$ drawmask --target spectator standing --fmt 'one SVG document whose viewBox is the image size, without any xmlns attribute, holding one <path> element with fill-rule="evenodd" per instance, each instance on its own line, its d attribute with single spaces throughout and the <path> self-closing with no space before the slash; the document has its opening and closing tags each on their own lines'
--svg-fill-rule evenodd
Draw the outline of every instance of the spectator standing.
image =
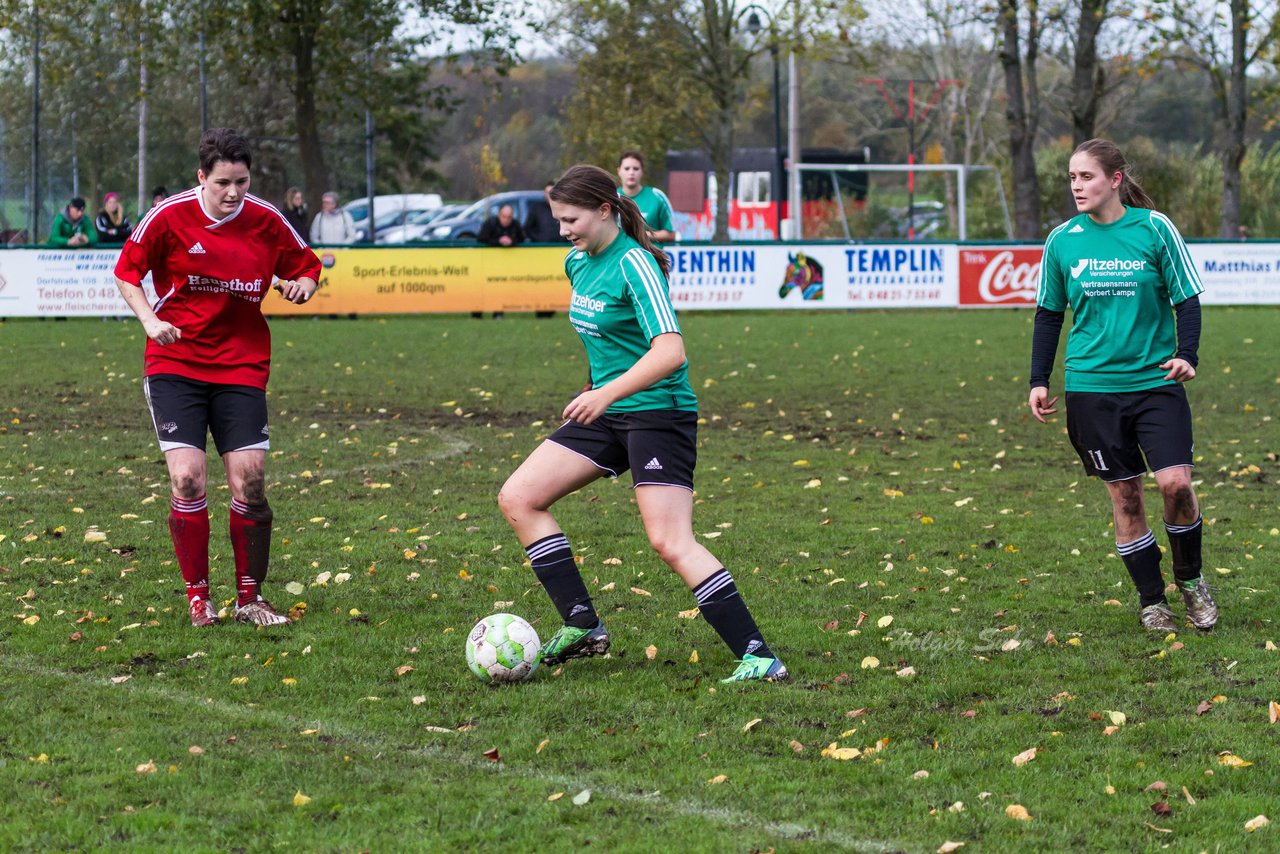
<svg viewBox="0 0 1280 854">
<path fill-rule="evenodd" d="M 154 188 L 152 194 L 152 209 L 169 197 L 169 194 L 166 188 L 162 185 L 161 185 Z"/>
<path fill-rule="evenodd" d="M 296 187 L 290 187 L 286 193 L 283 211 L 286 219 L 300 237 L 307 233 L 307 214 L 308 210 L 301 190 Z"/>
<path fill-rule="evenodd" d="M 481 227 L 477 238 L 480 243 L 491 246 L 499 246 L 508 247 L 518 245 L 526 240 L 524 230 L 520 223 L 515 219 L 514 210 L 510 204 L 504 204 L 500 208 L 496 216 L 492 216 L 485 220 Z"/>
<path fill-rule="evenodd" d="M 104 244 L 123 244 L 129 237 L 132 227 L 120 203 L 120 197 L 115 191 L 107 193 L 104 199 L 103 210 L 98 213 L 94 223 L 99 243 Z"/>
<path fill-rule="evenodd" d="M 544 188 L 544 200 L 529 203 L 529 211 L 524 226 L 524 230 L 528 241 L 535 243 L 550 243 L 563 244 L 565 240 L 561 237 L 559 226 L 551 211 L 549 193 L 554 184 L 549 181 Z"/>
<path fill-rule="evenodd" d="M 55 246 L 75 248 L 93 245 L 98 242 L 98 235 L 92 224 L 84 215 L 86 203 L 82 197 L 74 197 L 64 209 L 55 216 L 51 228 L 49 243 Z"/>
<path fill-rule="evenodd" d="M 350 245 L 356 241 L 356 229 L 349 213 L 338 208 L 338 194 L 331 191 L 322 195 L 322 210 L 312 221 L 310 231 L 310 240 L 313 245 Z M 373 220 L 372 214 L 370 218 L 371 224 Z"/>
</svg>

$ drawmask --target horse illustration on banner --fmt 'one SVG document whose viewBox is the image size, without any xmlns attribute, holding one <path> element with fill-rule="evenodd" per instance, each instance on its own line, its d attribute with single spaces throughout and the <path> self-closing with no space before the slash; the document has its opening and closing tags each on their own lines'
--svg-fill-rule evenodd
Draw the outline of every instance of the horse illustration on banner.
<svg viewBox="0 0 1280 854">
<path fill-rule="evenodd" d="M 792 255 L 788 254 L 789 263 L 785 271 L 783 283 L 779 289 L 779 297 L 785 299 L 792 290 L 799 289 L 803 301 L 822 301 L 824 291 L 823 267 L 817 260 L 807 257 L 802 251 Z"/>
</svg>

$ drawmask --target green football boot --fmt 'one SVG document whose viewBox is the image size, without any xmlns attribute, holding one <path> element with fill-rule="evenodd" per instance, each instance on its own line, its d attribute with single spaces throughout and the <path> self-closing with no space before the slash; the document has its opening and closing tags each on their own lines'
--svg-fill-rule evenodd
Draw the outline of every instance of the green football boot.
<svg viewBox="0 0 1280 854">
<path fill-rule="evenodd" d="M 566 625 L 561 626 L 555 635 L 541 646 L 540 661 L 544 664 L 555 665 L 570 659 L 602 655 L 609 649 L 611 641 L 607 631 L 600 621 L 593 627 L 584 629 Z"/>
</svg>

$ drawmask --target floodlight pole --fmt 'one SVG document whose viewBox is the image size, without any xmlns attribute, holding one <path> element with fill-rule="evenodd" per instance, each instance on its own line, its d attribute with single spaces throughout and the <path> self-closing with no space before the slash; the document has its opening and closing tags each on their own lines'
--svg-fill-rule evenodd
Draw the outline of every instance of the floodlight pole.
<svg viewBox="0 0 1280 854">
<path fill-rule="evenodd" d="M 797 48 L 799 37 L 798 29 L 800 16 L 800 0 L 793 0 L 793 25 L 792 42 L 788 57 L 788 158 L 790 167 L 788 201 L 788 209 L 793 226 L 792 239 L 799 240 L 803 238 L 802 195 L 802 185 L 800 165 L 802 155 L 800 141 L 800 85 L 798 69 Z"/>
<path fill-rule="evenodd" d="M 40 108 L 40 61 L 41 39 L 38 0 L 32 1 L 33 24 L 33 58 L 31 156 L 31 194 L 29 214 L 30 231 L 27 240 L 33 244 L 39 242 L 38 232 L 39 228 L 40 199 L 39 184 L 40 158 L 40 137 L 39 130 Z"/>
<path fill-rule="evenodd" d="M 376 222 L 374 206 L 375 188 L 374 131 L 374 121 L 371 106 L 366 101 L 365 123 L 366 173 L 368 208 L 368 225 L 366 229 L 366 242 L 371 245 L 375 242 L 375 232 Z M 373 52 L 371 47 L 367 54 L 367 71 L 370 85 L 372 83 L 373 65 Z"/>
<path fill-rule="evenodd" d="M 774 134 L 773 160 L 770 177 L 770 192 L 774 200 L 776 227 L 775 236 L 781 239 L 782 185 L 785 178 L 785 169 L 782 153 L 781 130 L 781 101 L 780 84 L 779 41 L 774 16 L 758 4 L 751 4 L 744 9 L 743 13 L 750 12 L 747 22 L 747 29 L 754 36 L 758 34 L 761 28 L 759 15 L 763 14 L 769 21 L 770 40 L 769 49 L 772 63 L 773 77 L 773 112 Z"/>
<path fill-rule="evenodd" d="M 915 88 L 916 82 L 931 83 L 936 87 L 932 97 L 921 113 L 920 120 L 924 121 L 946 87 L 953 85 L 961 85 L 962 81 L 953 79 L 926 80 L 908 79 L 904 80 L 862 79 L 862 83 L 876 86 L 896 116 L 906 121 L 908 133 L 908 142 L 907 165 L 912 166 L 916 165 L 915 146 L 916 103 Z M 907 174 L 908 196 L 908 240 L 915 240 L 914 219 L 915 170 L 909 169 Z M 907 111 L 905 116 L 887 91 L 886 84 L 891 82 L 896 83 L 905 82 L 907 86 Z"/>
</svg>

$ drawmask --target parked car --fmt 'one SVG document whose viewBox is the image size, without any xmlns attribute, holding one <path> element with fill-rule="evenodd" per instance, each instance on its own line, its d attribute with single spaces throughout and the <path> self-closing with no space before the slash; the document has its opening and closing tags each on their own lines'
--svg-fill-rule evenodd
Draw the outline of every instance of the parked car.
<svg viewBox="0 0 1280 854">
<path fill-rule="evenodd" d="M 528 216 L 530 203 L 544 200 L 543 190 L 532 190 L 530 191 L 511 191 L 495 194 L 477 201 L 453 218 L 438 220 L 432 224 L 427 239 L 435 241 L 460 241 L 475 240 L 484 221 L 491 216 L 495 216 L 501 207 L 508 204 L 513 207 L 515 219 L 521 223 L 525 222 Z"/>
<path fill-rule="evenodd" d="M 379 195 L 374 197 L 375 231 L 379 220 L 391 213 L 408 211 L 417 212 L 440 208 L 443 204 L 443 198 L 437 193 L 411 193 L 405 194 Z M 343 209 L 350 214 L 358 234 L 357 240 L 364 241 L 369 222 L 369 202 L 367 197 L 354 199 L 343 205 Z M 388 221 L 387 225 L 394 224 Z"/>
<path fill-rule="evenodd" d="M 434 210 L 420 212 L 409 217 L 401 224 L 375 230 L 375 242 L 379 244 L 401 244 L 426 240 L 432 224 L 461 214 L 469 206 L 466 204 L 449 204 Z"/>
</svg>

